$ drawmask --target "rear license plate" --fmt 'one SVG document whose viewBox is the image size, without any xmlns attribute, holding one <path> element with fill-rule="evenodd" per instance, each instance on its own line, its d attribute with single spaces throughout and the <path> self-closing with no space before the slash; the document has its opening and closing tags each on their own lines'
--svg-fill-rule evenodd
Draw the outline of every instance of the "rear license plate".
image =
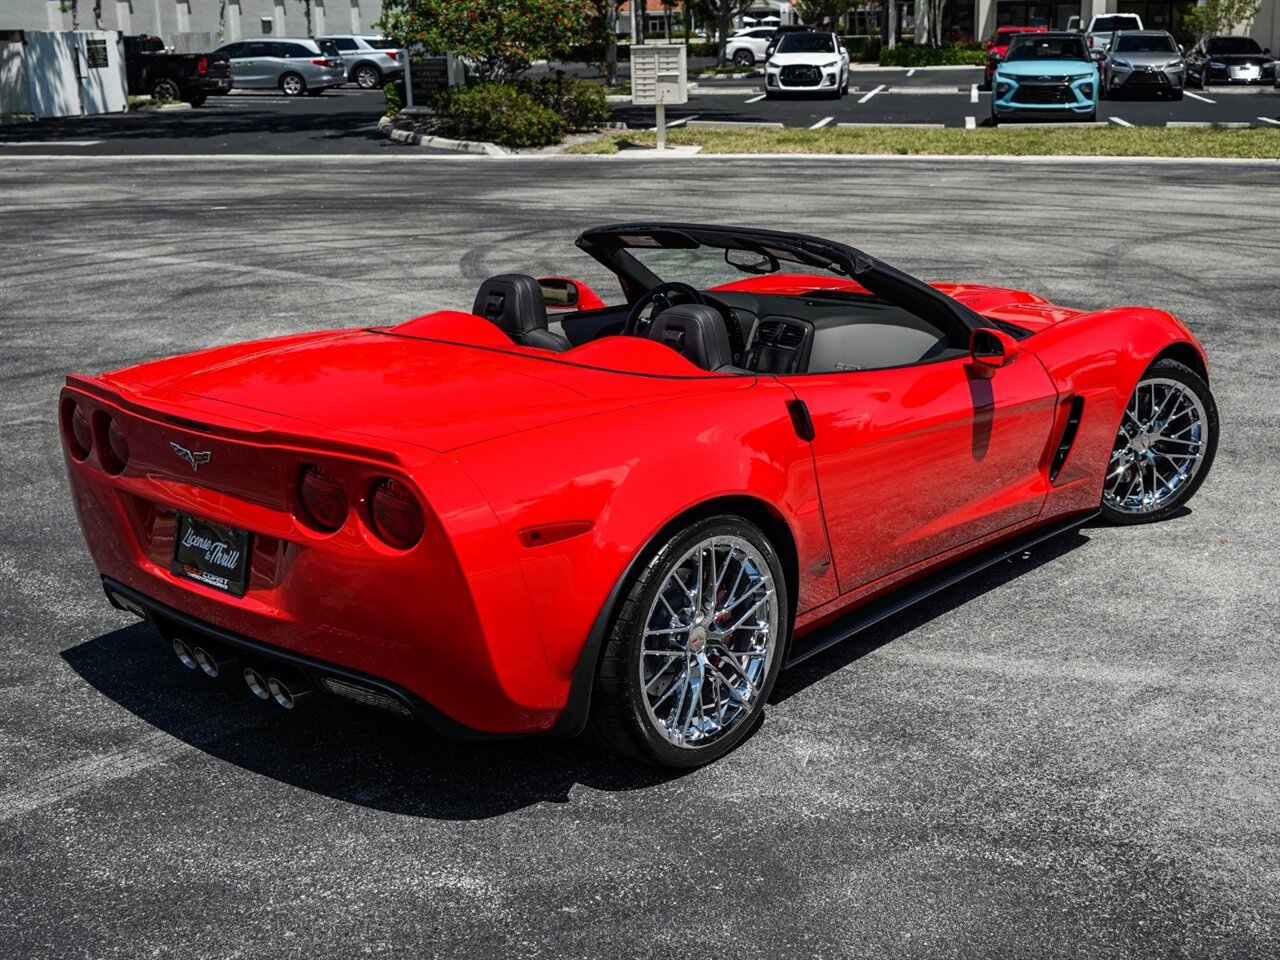
<svg viewBox="0 0 1280 960">
<path fill-rule="evenodd" d="M 236 596 L 243 596 L 247 585 L 248 563 L 251 536 L 249 532 L 217 524 L 180 513 L 177 518 L 174 556 L 171 568 L 173 573 Z"/>
</svg>

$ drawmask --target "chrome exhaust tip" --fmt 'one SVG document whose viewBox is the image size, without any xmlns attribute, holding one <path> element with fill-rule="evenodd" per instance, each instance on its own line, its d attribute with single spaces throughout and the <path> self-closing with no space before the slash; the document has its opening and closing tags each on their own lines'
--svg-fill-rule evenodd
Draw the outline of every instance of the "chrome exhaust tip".
<svg viewBox="0 0 1280 960">
<path fill-rule="evenodd" d="M 252 666 L 247 666 L 243 671 L 243 679 L 253 695 L 263 700 L 271 700 L 272 695 L 268 688 L 268 680 L 259 670 Z"/>
<path fill-rule="evenodd" d="M 174 638 L 171 643 L 172 649 L 179 661 L 185 668 L 193 670 L 198 668 L 198 664 L 192 649 L 185 641 L 179 638 Z"/>
<path fill-rule="evenodd" d="M 223 669 L 239 660 L 239 654 L 230 648 L 206 644 L 192 647 L 192 655 L 202 671 L 211 678 L 216 678 L 222 673 Z"/>
<path fill-rule="evenodd" d="M 311 694 L 313 690 L 309 683 L 303 675 L 295 671 L 274 671 L 267 681 L 268 692 L 278 705 L 285 709 L 293 710 L 299 700 Z"/>
</svg>

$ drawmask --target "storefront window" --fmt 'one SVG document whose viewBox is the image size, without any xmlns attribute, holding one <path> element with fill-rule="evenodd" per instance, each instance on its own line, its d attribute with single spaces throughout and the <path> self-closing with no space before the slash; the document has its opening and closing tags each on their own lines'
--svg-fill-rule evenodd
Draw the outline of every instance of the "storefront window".
<svg viewBox="0 0 1280 960">
<path fill-rule="evenodd" d="M 1081 3 L 1077 0 L 1049 0 L 1049 2 L 1023 2 L 1023 0 L 999 0 L 997 7 L 997 26 L 1033 26 L 1056 30 L 1065 30 L 1075 25 L 1070 22 L 1072 17 L 1078 18 L 1081 13 Z"/>
</svg>

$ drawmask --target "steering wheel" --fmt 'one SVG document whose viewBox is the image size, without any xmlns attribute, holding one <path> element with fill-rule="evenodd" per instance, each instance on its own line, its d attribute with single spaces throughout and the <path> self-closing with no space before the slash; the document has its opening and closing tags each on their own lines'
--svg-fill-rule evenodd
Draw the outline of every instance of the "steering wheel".
<svg viewBox="0 0 1280 960">
<path fill-rule="evenodd" d="M 671 297 L 678 294 L 683 300 L 705 305 L 707 301 L 703 293 L 687 283 L 675 281 L 661 282 L 642 294 L 632 306 L 621 334 L 629 337 L 638 335 L 640 317 L 646 307 L 653 303 L 655 315 L 673 305 Z"/>
</svg>

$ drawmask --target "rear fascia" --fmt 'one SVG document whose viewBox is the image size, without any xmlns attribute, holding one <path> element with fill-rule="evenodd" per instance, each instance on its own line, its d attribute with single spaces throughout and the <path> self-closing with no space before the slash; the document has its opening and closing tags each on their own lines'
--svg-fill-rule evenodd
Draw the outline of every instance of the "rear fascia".
<svg viewBox="0 0 1280 960">
<path fill-rule="evenodd" d="M 423 699 L 457 723 L 487 733 L 523 733 L 549 728 L 566 699 L 568 683 L 550 674 L 540 646 L 527 629 L 532 617 L 528 596 L 513 571 L 512 552 L 483 496 L 460 470 L 442 458 L 423 455 L 401 464 L 390 450 L 362 450 L 341 440 L 311 444 L 273 430 L 246 432 L 202 414 L 200 433 L 117 396 L 100 384 L 86 391 L 79 380 L 62 391 L 61 414 L 67 417 L 69 400 L 116 420 L 130 440 L 131 461 L 118 476 L 107 472 L 96 448 L 82 461 L 73 455 L 64 439 L 64 455 L 76 512 L 94 563 L 104 577 L 204 624 L 392 683 Z M 180 511 L 253 534 L 248 591 L 238 598 L 180 577 L 170 570 L 176 514 Z M 398 551 L 378 541 L 366 520 L 367 494 L 381 476 L 405 482 L 426 508 L 426 534 L 413 548 Z M 316 531 L 299 518 L 292 485 L 303 463 L 316 463 L 340 479 L 351 506 L 346 522 L 335 534 Z M 214 453 L 209 463 L 194 472 L 168 448 L 169 441 Z"/>
</svg>

